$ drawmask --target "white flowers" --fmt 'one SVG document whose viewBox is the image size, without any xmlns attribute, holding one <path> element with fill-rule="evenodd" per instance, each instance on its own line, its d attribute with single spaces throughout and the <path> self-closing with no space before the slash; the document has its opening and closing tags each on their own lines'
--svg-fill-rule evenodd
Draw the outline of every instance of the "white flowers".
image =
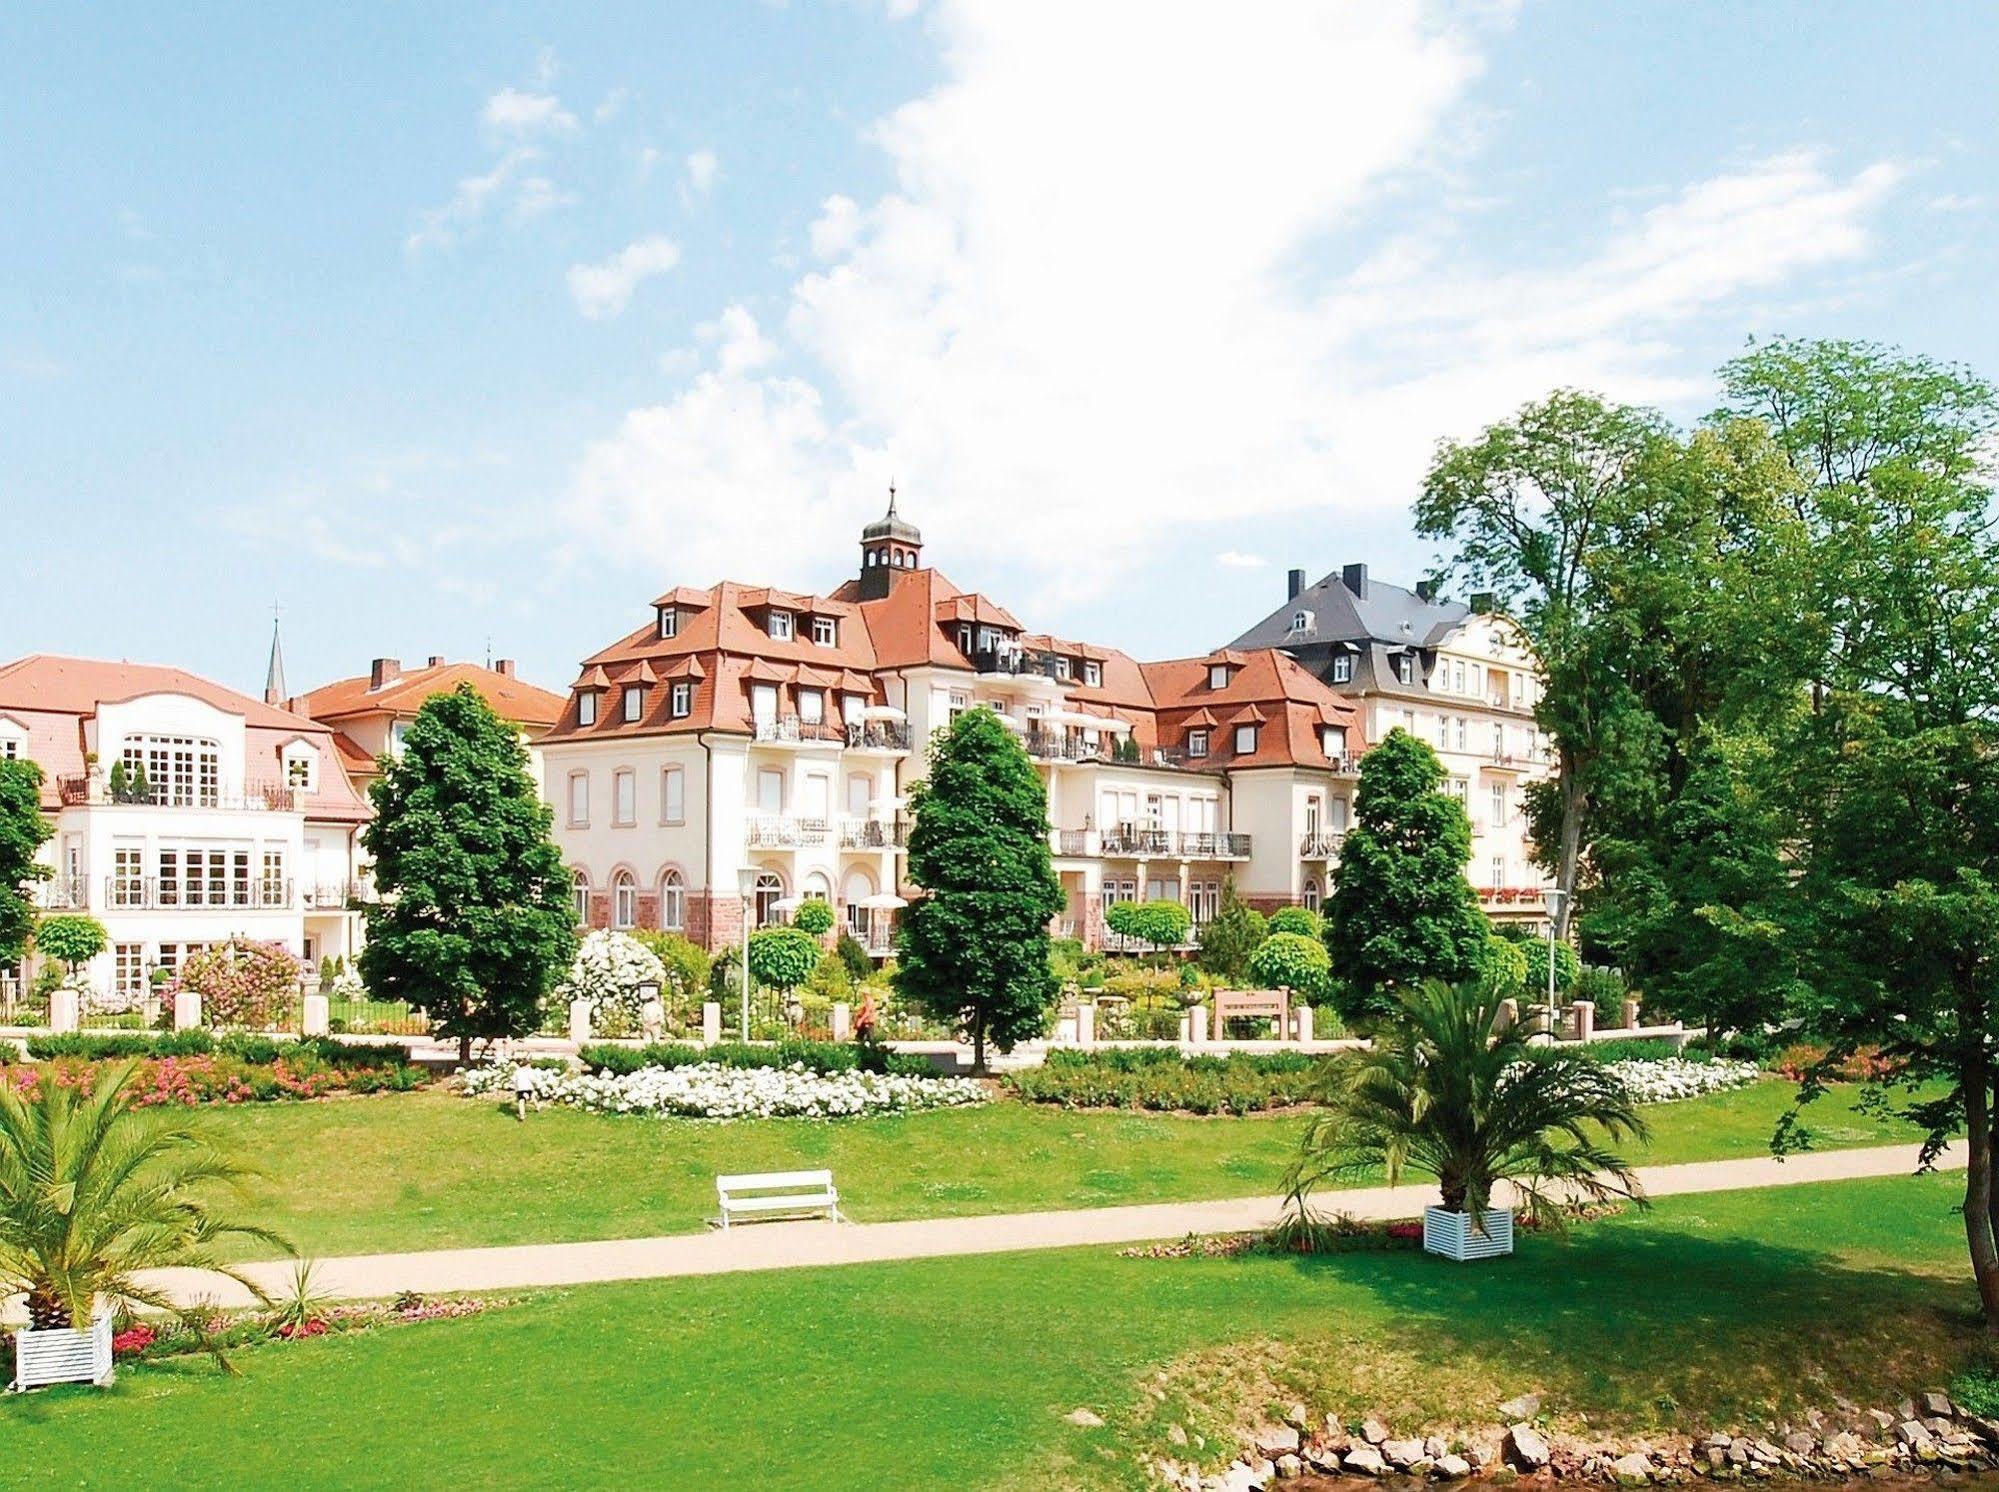
<svg viewBox="0 0 1999 1492">
<path fill-rule="evenodd" d="M 1743 1087 L 1758 1081 L 1759 1069 L 1752 1063 L 1723 1059 L 1699 1062 L 1676 1057 L 1657 1060 L 1623 1060 L 1607 1064 L 1608 1069 L 1624 1083 L 1635 1103 L 1646 1104 L 1680 1100 Z"/>
<path fill-rule="evenodd" d="M 578 1074 L 539 1068 L 529 1069 L 535 1099 L 602 1113 L 668 1115 L 720 1119 L 788 1117 L 832 1118 L 875 1112 L 904 1112 L 985 1102 L 985 1089 L 968 1079 L 848 1072 L 817 1075 L 798 1063 L 786 1068 L 744 1068 L 704 1063 L 676 1068 L 647 1067 L 623 1076 Z M 468 1096 L 513 1092 L 513 1066 L 475 1068 L 463 1076 L 463 1092 Z"/>
<path fill-rule="evenodd" d="M 556 1000 L 565 1003 L 581 997 L 590 1001 L 594 1018 L 613 1014 L 634 1025 L 643 1017 L 638 993 L 640 984 L 650 982 L 664 991 L 668 986 L 668 974 L 661 960 L 649 949 L 627 933 L 601 929 L 590 932 L 583 939 L 566 980 L 555 992 Z"/>
</svg>

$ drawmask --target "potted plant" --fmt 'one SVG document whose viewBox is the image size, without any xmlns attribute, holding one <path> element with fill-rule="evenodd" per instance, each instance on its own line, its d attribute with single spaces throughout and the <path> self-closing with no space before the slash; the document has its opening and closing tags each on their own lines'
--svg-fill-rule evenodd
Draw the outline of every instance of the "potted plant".
<svg viewBox="0 0 1999 1492">
<path fill-rule="evenodd" d="M 1560 1225 L 1563 1204 L 1620 1197 L 1643 1203 L 1636 1175 L 1606 1143 L 1643 1139 L 1647 1130 L 1629 1090 L 1607 1067 L 1578 1053 L 1533 1044 L 1540 1028 L 1528 1021 L 1494 1032 L 1503 995 L 1487 981 L 1449 986 L 1435 981 L 1398 993 L 1396 1010 L 1366 1051 L 1349 1052 L 1329 1065 L 1320 1095 L 1325 1110 L 1308 1125 L 1286 1182 L 1291 1206 L 1305 1216 L 1311 1191 L 1322 1182 L 1385 1170 L 1391 1186 L 1410 1171 L 1437 1179 L 1442 1204 L 1425 1210 L 1424 1248 L 1461 1261 L 1512 1252 L 1513 1210 L 1493 1203 L 1504 1182 L 1537 1222 Z"/>
</svg>

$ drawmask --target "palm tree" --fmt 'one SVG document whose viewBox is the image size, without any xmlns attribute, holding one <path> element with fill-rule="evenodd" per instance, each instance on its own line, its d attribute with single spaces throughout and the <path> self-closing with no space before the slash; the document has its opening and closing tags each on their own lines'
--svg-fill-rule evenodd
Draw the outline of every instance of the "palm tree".
<svg viewBox="0 0 1999 1492">
<path fill-rule="evenodd" d="M 200 1195 L 214 1185 L 238 1182 L 248 1173 L 209 1147 L 178 1110 L 134 1108 L 129 1088 L 136 1061 L 106 1070 L 91 1093 L 62 1085 L 46 1074 L 33 1101 L 0 1081 L 0 1297 L 25 1292 L 32 1327 L 46 1329 L 90 1325 L 101 1301 L 121 1315 L 140 1305 L 171 1311 L 190 1323 L 204 1312 L 180 1308 L 165 1292 L 139 1278 L 143 1271 L 170 1268 L 205 1270 L 236 1280 L 267 1304 L 265 1293 L 217 1253 L 217 1242 L 227 1237 L 259 1239 L 290 1252 L 288 1243 L 265 1227 L 227 1220 Z"/>
<path fill-rule="evenodd" d="M 1326 1180 L 1385 1170 L 1392 1185 L 1408 1170 L 1437 1179 L 1445 1209 L 1469 1213 L 1480 1232 L 1497 1183 L 1510 1181 L 1537 1221 L 1559 1222 L 1561 1202 L 1622 1197 L 1644 1203 L 1632 1167 L 1606 1147 L 1606 1140 L 1643 1139 L 1648 1131 L 1626 1087 L 1606 1066 L 1581 1054 L 1534 1044 L 1537 1026 L 1517 1024 L 1495 1033 L 1502 996 L 1487 983 L 1448 985 L 1435 981 L 1399 992 L 1397 1014 L 1375 1038 L 1371 1050 L 1351 1052 L 1331 1063 L 1319 1096 L 1326 1110 L 1310 1121 L 1286 1181 L 1292 1206 L 1302 1218 L 1311 1189 Z"/>
</svg>

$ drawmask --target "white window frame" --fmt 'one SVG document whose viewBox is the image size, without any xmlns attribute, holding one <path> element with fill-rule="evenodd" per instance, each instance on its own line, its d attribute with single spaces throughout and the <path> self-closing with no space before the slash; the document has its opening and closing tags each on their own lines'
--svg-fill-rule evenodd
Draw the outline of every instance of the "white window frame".
<svg viewBox="0 0 1999 1492">
<path fill-rule="evenodd" d="M 826 647 L 837 647 L 837 620 L 829 616 L 813 616 L 812 621 L 812 639 L 815 645 Z"/>
<path fill-rule="evenodd" d="M 774 640 L 791 641 L 794 637 L 794 620 L 792 612 L 778 610 L 773 610 L 768 613 L 767 622 L 767 635 Z"/>
<path fill-rule="evenodd" d="M 690 680 L 675 681 L 670 687 L 669 702 L 670 717 L 676 719 L 688 718 L 692 711 L 694 686 Z"/>
<path fill-rule="evenodd" d="M 1086 661 L 1084 668 L 1084 678 L 1087 686 L 1096 687 L 1102 685 L 1102 668 L 1100 663 L 1093 661 Z"/>
<path fill-rule="evenodd" d="M 638 723 L 642 717 L 644 708 L 644 686 L 637 684 L 627 684 L 622 691 L 622 718 L 625 723 Z"/>
<path fill-rule="evenodd" d="M 586 689 L 579 692 L 578 703 L 578 722 L 580 726 L 591 726 L 596 723 L 598 706 L 597 689 Z"/>
<path fill-rule="evenodd" d="M 571 872 L 571 886 L 572 902 L 578 926 L 584 925 L 588 922 L 591 888 L 588 873 L 580 868 L 573 868 Z"/>
<path fill-rule="evenodd" d="M 677 764 L 661 768 L 661 808 L 660 823 L 665 824 L 681 824 L 685 822 L 685 770 Z"/>
<path fill-rule="evenodd" d="M 567 820 L 569 827 L 587 828 L 589 824 L 589 809 L 590 805 L 589 774 L 584 768 L 568 773 Z"/>
<path fill-rule="evenodd" d="M 1205 758 L 1209 753 L 1209 731 L 1204 728 L 1192 728 L 1188 733 L 1187 743 L 1189 756 L 1193 758 Z"/>
<path fill-rule="evenodd" d="M 685 903 L 686 891 L 684 878 L 677 869 L 668 869 L 662 875 L 660 885 L 660 908 L 659 919 L 662 930 L 679 932 L 685 927 Z"/>
<path fill-rule="evenodd" d="M 636 825 L 636 771 L 629 767 L 620 767 L 613 771 L 613 825 L 619 827 L 630 827 Z"/>
<path fill-rule="evenodd" d="M 663 640 L 673 639 L 677 634 L 678 609 L 666 607 L 659 610 L 658 637 Z"/>
<path fill-rule="evenodd" d="M 628 871 L 620 871 L 614 875 L 612 886 L 613 914 L 612 918 L 613 926 L 620 930 L 629 930 L 637 925 L 637 879 Z"/>
<path fill-rule="evenodd" d="M 1334 656 L 1332 663 L 1332 682 L 1337 683 L 1350 682 L 1353 676 L 1353 659 L 1350 655 L 1343 653 Z"/>
<path fill-rule="evenodd" d="M 1230 670 L 1228 664 L 1210 664 L 1208 672 L 1208 685 L 1210 689 L 1223 689 L 1227 687 L 1230 679 Z"/>
<path fill-rule="evenodd" d="M 1254 754 L 1257 749 L 1259 727 L 1253 723 L 1235 726 L 1234 737 L 1234 755 L 1243 756 Z"/>
</svg>

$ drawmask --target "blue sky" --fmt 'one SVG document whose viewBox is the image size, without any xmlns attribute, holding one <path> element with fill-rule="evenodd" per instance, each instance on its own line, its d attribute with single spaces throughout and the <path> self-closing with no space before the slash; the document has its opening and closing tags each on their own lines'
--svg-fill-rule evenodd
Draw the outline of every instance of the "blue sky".
<svg viewBox="0 0 1999 1492">
<path fill-rule="evenodd" d="M 1785 332 L 1887 339 L 1999 375 L 1992 244 L 1999 205 L 1999 11 L 1946 4 L 1319 6 L 1108 5 L 790 3 L 425 7 L 21 7 L 0 11 L 0 503 L 15 539 L 0 656 L 41 649 L 182 663 L 243 687 L 259 681 L 272 601 L 282 602 L 292 687 L 360 670 L 373 654 L 515 655 L 530 678 L 561 688 L 582 655 L 636 625 L 654 593 L 723 576 L 824 589 L 845 575 L 892 474 L 939 567 L 1046 628 L 1164 657 L 1225 641 L 1276 602 L 1288 564 L 1321 572 L 1357 558 L 1407 580 L 1426 558 L 1406 519 L 1427 450 L 1560 383 L 1700 413 L 1713 367 L 1752 335 Z"/>
</svg>

